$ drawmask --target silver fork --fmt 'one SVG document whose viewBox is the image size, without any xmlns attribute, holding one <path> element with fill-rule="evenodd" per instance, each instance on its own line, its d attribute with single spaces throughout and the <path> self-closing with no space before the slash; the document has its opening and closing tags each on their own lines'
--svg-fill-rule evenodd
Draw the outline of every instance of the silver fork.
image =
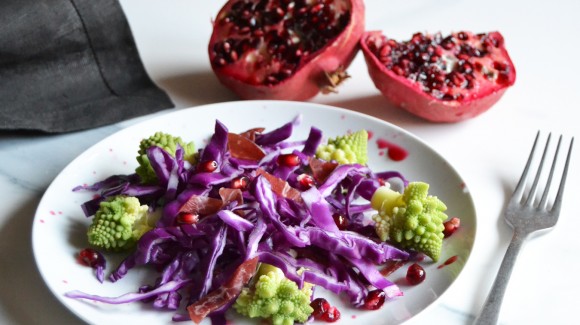
<svg viewBox="0 0 580 325">
<path fill-rule="evenodd" d="M 513 237 L 504 257 L 493 285 L 480 314 L 473 323 L 478 325 L 489 324 L 496 324 L 498 319 L 505 290 L 518 254 L 523 243 L 530 234 L 536 231 L 553 227 L 556 223 L 560 212 L 567 173 L 571 155 L 574 139 L 571 139 L 557 194 L 551 207 L 548 209 L 548 193 L 552 180 L 562 141 L 562 136 L 559 137 L 551 168 L 539 203 L 537 203 L 536 193 L 550 142 L 551 134 L 547 138 L 545 147 L 534 180 L 528 193 L 524 196 L 527 178 L 540 135 L 538 131 L 531 152 L 521 177 L 508 204 L 504 213 L 505 220 L 513 229 Z"/>
</svg>

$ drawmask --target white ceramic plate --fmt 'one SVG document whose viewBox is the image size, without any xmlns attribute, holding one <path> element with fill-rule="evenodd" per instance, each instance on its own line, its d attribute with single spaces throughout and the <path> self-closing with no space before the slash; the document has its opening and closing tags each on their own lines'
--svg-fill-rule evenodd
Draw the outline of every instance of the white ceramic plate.
<svg viewBox="0 0 580 325">
<path fill-rule="evenodd" d="M 253 127 L 263 126 L 270 130 L 288 122 L 298 114 L 303 114 L 303 122 L 295 131 L 293 138 L 304 139 L 313 125 L 321 129 L 327 137 L 340 135 L 350 130 L 366 129 L 373 134 L 369 142 L 369 165 L 374 171 L 399 170 L 410 180 L 424 181 L 431 184 L 430 192 L 446 202 L 449 216 L 460 217 L 461 229 L 445 241 L 440 263 L 422 262 L 427 274 L 426 281 L 416 286 L 405 285 L 406 266 L 388 277 L 403 289 L 404 296 L 388 302 L 380 310 L 371 312 L 354 309 L 337 297 L 328 294 L 328 299 L 342 311 L 341 323 L 388 324 L 398 324 L 410 319 L 435 302 L 452 284 L 462 270 L 471 252 L 475 237 L 476 219 L 473 202 L 462 179 L 447 161 L 419 139 L 402 129 L 378 119 L 343 109 L 310 103 L 266 101 L 246 101 L 216 104 L 181 110 L 154 118 L 125 129 L 99 142 L 70 163 L 51 184 L 40 203 L 35 216 L 32 236 L 34 253 L 40 273 L 54 295 L 69 309 L 87 322 L 97 324 L 125 323 L 170 324 L 172 313 L 155 311 L 140 303 L 114 305 L 69 299 L 63 296 L 66 291 L 77 290 L 100 295 L 115 296 L 134 291 L 142 284 L 152 282 L 155 275 L 144 269 L 135 270 L 118 282 L 100 284 L 94 277 L 91 269 L 77 264 L 75 256 L 87 245 L 85 233 L 90 221 L 82 213 L 80 205 L 91 198 L 91 194 L 70 191 L 77 185 L 93 183 L 113 174 L 129 174 L 136 166 L 135 158 L 139 140 L 158 131 L 165 131 L 189 141 L 193 140 L 199 148 L 213 132 L 215 119 L 219 119 L 233 132 L 241 132 Z M 392 161 L 385 149 L 380 149 L 377 142 L 380 138 L 408 150 L 408 157 L 401 161 Z M 107 270 L 111 271 L 121 259 L 117 257 L 108 260 Z M 446 259 L 457 255 L 457 261 L 442 268 L 438 268 Z M 247 322 L 237 318 L 235 324 Z M 327 294 L 320 289 L 317 293 Z"/>
</svg>

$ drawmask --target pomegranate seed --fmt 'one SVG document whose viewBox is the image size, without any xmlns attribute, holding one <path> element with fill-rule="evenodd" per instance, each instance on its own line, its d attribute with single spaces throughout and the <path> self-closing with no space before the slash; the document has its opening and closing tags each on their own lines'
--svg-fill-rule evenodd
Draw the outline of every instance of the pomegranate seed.
<svg viewBox="0 0 580 325">
<path fill-rule="evenodd" d="M 462 63 L 461 61 L 466 61 L 469 60 L 470 56 L 469 55 L 464 53 L 461 53 L 457 55 L 457 57 L 460 61 L 460 63 L 459 61 L 460 65 Z"/>
<path fill-rule="evenodd" d="M 390 55 L 391 53 L 391 47 L 387 45 L 386 45 L 382 47 L 379 53 L 379 57 L 386 57 Z"/>
<path fill-rule="evenodd" d="M 334 215 L 333 213 L 333 218 L 339 230 L 346 230 L 346 227 L 347 229 L 349 223 L 347 218 L 341 214 L 337 213 L 335 213 Z"/>
<path fill-rule="evenodd" d="M 412 285 L 416 285 L 424 281 L 426 276 L 425 270 L 419 265 L 419 264 L 415 263 L 410 266 L 409 267 L 407 271 L 406 278 L 407 282 Z"/>
<path fill-rule="evenodd" d="M 376 290 L 370 291 L 366 297 L 363 304 L 362 308 L 369 310 L 376 310 L 383 306 L 384 303 L 386 298 L 386 294 L 383 290 L 377 289 Z"/>
<path fill-rule="evenodd" d="M 465 62 L 461 67 L 461 70 L 466 74 L 472 74 L 473 72 L 473 66 L 469 63 Z"/>
<path fill-rule="evenodd" d="M 459 32 L 457 35 L 457 37 L 461 40 L 467 40 L 469 39 L 469 35 L 467 33 L 463 32 Z"/>
<path fill-rule="evenodd" d="M 310 304 L 310 305 L 313 309 L 313 311 L 312 316 L 316 319 L 318 319 L 329 310 L 331 306 L 330 305 L 326 299 L 322 298 L 315 298 Z"/>
<path fill-rule="evenodd" d="M 177 218 L 177 222 L 181 224 L 194 224 L 199 220 L 199 216 L 197 214 L 189 213 L 180 213 Z"/>
<path fill-rule="evenodd" d="M 249 180 L 248 178 L 244 176 L 241 176 L 236 178 L 231 181 L 230 187 L 234 189 L 244 189 L 248 186 Z"/>
<path fill-rule="evenodd" d="M 509 76 L 507 73 L 501 72 L 497 75 L 496 82 L 501 85 L 506 84 L 504 85 L 509 85 L 510 81 L 509 80 Z"/>
<path fill-rule="evenodd" d="M 277 163 L 282 166 L 290 167 L 294 167 L 300 165 L 301 161 L 298 155 L 290 153 L 291 154 L 285 154 L 279 155 L 277 159 Z"/>
<path fill-rule="evenodd" d="M 324 4 L 320 3 L 315 5 L 310 9 L 311 14 L 315 14 L 322 10 L 324 8 Z"/>
<path fill-rule="evenodd" d="M 460 224 L 460 219 L 456 217 L 454 217 L 444 223 L 444 228 L 445 226 L 443 233 L 445 238 L 449 237 L 450 236 L 459 228 Z"/>
<path fill-rule="evenodd" d="M 90 248 L 85 248 L 79 252 L 78 259 L 79 263 L 83 265 L 91 267 L 95 267 L 97 262 L 98 262 L 99 257 L 98 253 L 94 250 Z"/>
<path fill-rule="evenodd" d="M 454 49 L 452 48 L 455 47 L 455 43 L 453 41 L 449 40 L 450 41 L 442 41 L 444 42 L 440 45 L 445 49 L 448 50 Z"/>
<path fill-rule="evenodd" d="M 507 69 L 507 64 L 502 62 L 496 61 L 494 61 L 493 64 L 493 68 L 497 70 L 504 71 Z"/>
<path fill-rule="evenodd" d="M 394 66 L 392 69 L 394 73 L 400 76 L 402 76 L 406 73 L 405 72 L 402 68 L 398 66 Z"/>
<path fill-rule="evenodd" d="M 302 190 L 306 190 L 314 186 L 315 182 L 314 178 L 310 175 L 306 174 L 302 174 L 297 177 L 300 189 Z"/>
<path fill-rule="evenodd" d="M 325 321 L 328 322 L 335 322 L 339 320 L 341 315 L 339 311 L 336 307 L 332 306 L 327 310 L 327 312 L 323 314 L 320 318 L 320 319 Z"/>
<path fill-rule="evenodd" d="M 230 53 L 230 57 L 232 61 L 237 61 L 238 59 L 238 53 L 235 51 L 231 51 Z"/>
<path fill-rule="evenodd" d="M 197 171 L 200 172 L 213 172 L 217 169 L 218 165 L 216 161 L 212 160 L 210 161 L 200 162 L 197 167 Z"/>
</svg>

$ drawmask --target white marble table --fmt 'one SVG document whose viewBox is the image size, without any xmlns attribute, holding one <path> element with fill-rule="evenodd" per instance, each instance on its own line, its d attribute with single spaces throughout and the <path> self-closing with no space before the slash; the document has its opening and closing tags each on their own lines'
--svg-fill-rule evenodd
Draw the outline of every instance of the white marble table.
<svg viewBox="0 0 580 325">
<path fill-rule="evenodd" d="M 464 29 L 479 32 L 498 29 L 503 33 L 518 73 L 516 84 L 495 107 L 478 118 L 457 124 L 430 124 L 388 106 L 371 83 L 362 55 L 357 56 L 350 70 L 353 79 L 346 82 L 337 95 L 319 96 L 311 101 L 364 112 L 395 124 L 419 136 L 448 159 L 464 178 L 474 198 L 478 217 L 476 242 L 471 257 L 459 279 L 433 306 L 408 322 L 414 324 L 469 324 L 484 301 L 511 236 L 510 230 L 499 216 L 525 162 L 533 137 L 538 129 L 562 133 L 567 137 L 579 135 L 580 67 L 577 57 L 580 51 L 577 34 L 580 30 L 580 2 L 572 0 L 548 1 L 513 1 L 491 0 L 484 3 L 472 1 L 396 1 L 368 0 L 367 5 L 367 30 L 381 29 L 398 38 L 407 38 L 416 31 L 447 31 Z M 75 324 L 81 322 L 51 295 L 37 272 L 31 249 L 31 227 L 35 209 L 48 185 L 69 162 L 93 144 L 120 129 L 152 116 L 144 117 L 88 131 L 60 135 L 0 134 L 0 194 L 2 205 L 0 212 L 0 324 Z M 206 51 L 206 45 L 211 31 L 210 20 L 217 12 L 223 1 L 202 5 L 193 0 L 122 0 L 146 68 L 156 83 L 168 92 L 178 109 L 202 104 L 236 100 L 235 96 L 221 86 L 211 72 Z M 530 241 L 524 247 L 514 271 L 500 317 L 502 324 L 575 324 L 580 297 L 578 247 L 579 214 L 575 211 L 580 187 L 580 147 L 574 153 L 561 218 L 555 229 Z"/>
</svg>

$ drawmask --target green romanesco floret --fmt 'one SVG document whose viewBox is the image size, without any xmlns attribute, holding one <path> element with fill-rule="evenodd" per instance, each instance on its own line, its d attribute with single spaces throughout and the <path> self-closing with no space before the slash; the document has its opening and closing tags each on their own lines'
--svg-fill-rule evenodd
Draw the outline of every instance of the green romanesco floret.
<svg viewBox="0 0 580 325">
<path fill-rule="evenodd" d="M 124 196 L 114 196 L 100 203 L 100 207 L 93 217 L 92 223 L 89 227 L 87 233 L 89 244 L 108 251 L 120 251 L 132 248 L 140 237 L 146 232 L 153 228 L 157 218 L 154 214 L 149 214 L 147 205 L 141 205 L 139 201 L 136 197 Z"/>
<path fill-rule="evenodd" d="M 195 147 L 193 142 L 185 143 L 180 137 L 176 137 L 166 133 L 161 132 L 157 132 L 150 137 L 141 140 L 137 157 L 136 158 L 139 165 L 136 169 L 136 173 L 139 175 L 142 182 L 148 184 L 154 183 L 158 180 L 147 156 L 147 149 L 153 146 L 157 146 L 163 149 L 173 156 L 174 156 L 177 149 L 177 143 L 184 149 L 184 159 L 193 164 L 195 161 Z"/>
<path fill-rule="evenodd" d="M 447 216 L 444 212 L 447 208 L 445 204 L 435 196 L 428 195 L 429 184 L 421 182 L 410 182 L 402 194 L 394 191 L 388 187 L 380 187 L 374 194 L 371 200 L 372 207 L 379 212 L 373 216 L 376 232 L 382 241 L 389 240 L 405 249 L 410 249 L 421 252 L 430 257 L 433 261 L 437 261 L 440 256 L 442 245 L 444 225 Z"/>
<path fill-rule="evenodd" d="M 328 161 L 335 161 L 341 164 L 354 164 L 352 163 L 366 164 L 368 159 L 367 147 L 368 137 L 367 131 L 363 129 L 363 130 L 337 137 L 333 139 L 329 139 L 326 145 L 320 145 L 317 150 L 316 155 L 317 158 Z"/>
<path fill-rule="evenodd" d="M 262 263 L 259 268 L 253 284 L 248 288 L 244 288 L 233 306 L 237 312 L 251 318 L 262 318 L 271 320 L 273 325 L 290 325 L 296 322 L 302 323 L 306 321 L 314 310 L 310 305 L 313 285 L 305 282 L 302 289 L 299 289 L 296 283 L 286 278 L 281 270 L 269 264 Z"/>
</svg>

